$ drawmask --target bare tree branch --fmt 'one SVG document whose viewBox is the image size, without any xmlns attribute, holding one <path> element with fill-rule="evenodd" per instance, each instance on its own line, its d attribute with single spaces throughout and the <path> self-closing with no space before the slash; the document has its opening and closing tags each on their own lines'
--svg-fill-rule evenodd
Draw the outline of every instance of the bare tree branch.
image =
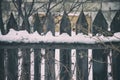
<svg viewBox="0 0 120 80">
<path fill-rule="evenodd" d="M 30 16 L 32 10 L 35 2 L 35 0 L 33 0 L 32 3 L 32 4 L 29 11 L 28 16 Z"/>
</svg>

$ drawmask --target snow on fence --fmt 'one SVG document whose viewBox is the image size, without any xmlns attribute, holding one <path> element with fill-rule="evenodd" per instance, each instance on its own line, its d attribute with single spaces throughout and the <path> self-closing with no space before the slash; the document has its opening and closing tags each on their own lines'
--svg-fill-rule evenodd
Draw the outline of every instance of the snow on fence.
<svg viewBox="0 0 120 80">
<path fill-rule="evenodd" d="M 76 31 L 71 32 L 71 27 L 70 21 L 66 12 L 64 12 L 60 25 L 60 34 L 56 35 L 54 30 L 55 28 L 50 13 L 46 22 L 47 30 L 48 31 L 52 31 L 47 33 L 41 34 L 40 27 L 41 29 L 41 24 L 37 25 L 37 21 L 34 25 L 35 26 L 33 30 L 38 32 L 31 33 L 31 31 L 25 28 L 23 28 L 27 31 L 19 30 L 21 31 L 14 31 L 19 29 L 15 27 L 13 27 L 14 20 L 9 19 L 13 22 L 8 22 L 9 24 L 5 31 L 4 28 L 1 28 L 0 41 L 0 80 L 120 80 L 119 73 L 120 75 L 120 63 L 119 65 L 120 57 L 120 46 L 119 48 L 120 42 L 120 38 L 119 34 L 120 30 L 118 26 L 120 21 L 118 18 L 120 11 L 117 12 L 111 23 L 111 31 L 112 32 L 108 31 L 108 26 L 106 21 L 101 11 L 101 9 L 96 16 L 95 21 L 94 19 L 92 31 L 93 36 L 89 35 L 90 34 L 86 31 L 88 30 L 88 26 L 83 10 L 81 13 L 76 24 Z M 95 35 L 98 34 L 98 36 Z M 102 35 L 104 36 L 99 36 Z"/>
</svg>

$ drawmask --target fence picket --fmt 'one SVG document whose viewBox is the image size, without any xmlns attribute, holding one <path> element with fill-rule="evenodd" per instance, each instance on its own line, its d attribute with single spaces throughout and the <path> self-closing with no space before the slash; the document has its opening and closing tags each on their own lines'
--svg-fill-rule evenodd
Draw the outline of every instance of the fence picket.
<svg viewBox="0 0 120 80">
<path fill-rule="evenodd" d="M 84 13 L 83 10 L 82 10 L 80 14 L 76 23 L 76 34 L 81 33 L 88 34 L 88 24 Z"/>
<path fill-rule="evenodd" d="M 7 49 L 7 56 L 8 56 L 7 61 L 8 65 L 7 63 L 7 80 L 17 80 L 18 78 L 18 49 Z"/>
<path fill-rule="evenodd" d="M 92 34 L 94 35 L 98 34 L 101 35 L 106 35 L 108 31 L 108 24 L 101 10 L 99 10 L 93 22 L 92 27 Z"/>
<path fill-rule="evenodd" d="M 86 49 L 82 49 L 80 50 L 76 50 L 76 62 L 77 60 L 76 64 L 77 66 L 76 65 L 77 71 L 77 80 L 88 80 L 88 50 L 87 49 L 85 50 Z"/>
<path fill-rule="evenodd" d="M 55 49 L 46 49 L 45 58 L 45 80 L 55 80 Z"/>
<path fill-rule="evenodd" d="M 113 80 L 120 80 L 120 52 L 115 50 L 112 50 L 112 73 L 109 75 L 113 76 Z"/>
<path fill-rule="evenodd" d="M 46 24 L 47 30 L 46 34 L 48 31 L 51 31 L 54 36 L 55 34 L 55 24 L 54 19 L 50 11 L 47 16 Z"/>
<path fill-rule="evenodd" d="M 37 31 L 40 35 L 43 31 L 43 29 L 41 21 L 38 14 L 39 13 L 35 14 L 34 18 L 35 16 L 35 19 L 33 25 L 33 30 L 34 28 L 33 32 Z"/>
<path fill-rule="evenodd" d="M 0 80 L 5 80 L 5 76 L 4 73 L 5 75 L 4 68 L 4 56 L 5 52 L 4 54 L 4 49 L 0 49 Z"/>
<path fill-rule="evenodd" d="M 109 54 L 105 52 L 105 49 L 93 49 L 93 61 L 92 59 L 93 63 L 93 80 L 108 80 L 107 73 L 107 54 Z"/>
<path fill-rule="evenodd" d="M 61 20 L 60 27 L 60 34 L 65 33 L 69 34 L 71 37 L 71 23 L 67 13 L 66 12 L 65 10 Z"/>
<path fill-rule="evenodd" d="M 22 51 L 22 58 L 23 58 L 22 62 L 22 66 L 21 79 L 19 80 L 30 80 L 30 52 L 31 54 L 30 49 L 21 49 Z"/>
<path fill-rule="evenodd" d="M 118 11 L 117 11 L 112 21 L 110 26 L 111 30 L 112 33 L 119 32 L 120 32 L 120 27 L 119 29 L 120 21 L 120 17 L 119 19 L 120 15 L 120 10 Z"/>
<path fill-rule="evenodd" d="M 60 49 L 60 80 L 71 80 L 71 50 L 67 49 Z"/>
<path fill-rule="evenodd" d="M 10 28 L 12 28 L 16 30 L 18 30 L 18 26 L 13 14 L 12 12 L 9 19 L 9 20 L 7 24 L 7 30 L 9 31 Z"/>
<path fill-rule="evenodd" d="M 40 49 L 34 49 L 34 80 L 41 80 L 41 58 L 42 58 L 41 54 Z"/>
</svg>

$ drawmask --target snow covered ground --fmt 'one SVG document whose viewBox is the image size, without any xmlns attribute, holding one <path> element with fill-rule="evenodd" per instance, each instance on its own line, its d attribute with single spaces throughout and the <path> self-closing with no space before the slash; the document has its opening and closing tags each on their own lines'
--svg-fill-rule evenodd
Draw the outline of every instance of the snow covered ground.
<svg viewBox="0 0 120 80">
<path fill-rule="evenodd" d="M 80 34 L 70 36 L 66 33 L 64 33 L 60 35 L 53 36 L 51 32 L 50 31 L 45 35 L 40 35 L 36 32 L 30 34 L 25 30 L 20 31 L 16 31 L 12 29 L 10 29 L 9 33 L 6 35 L 2 35 L 0 32 L 0 41 L 8 42 L 12 43 L 10 42 L 16 42 L 21 43 L 19 42 L 30 43 L 38 43 L 42 42 L 47 43 L 54 43 L 52 42 L 57 43 L 79 43 L 92 44 L 102 42 L 109 42 L 116 41 L 120 41 L 120 32 L 116 33 L 111 37 L 105 37 L 101 35 L 102 36 L 96 36 L 86 35 L 81 34 L 83 33 L 78 33 Z M 74 33 L 76 32 L 72 32 L 72 34 Z"/>
</svg>

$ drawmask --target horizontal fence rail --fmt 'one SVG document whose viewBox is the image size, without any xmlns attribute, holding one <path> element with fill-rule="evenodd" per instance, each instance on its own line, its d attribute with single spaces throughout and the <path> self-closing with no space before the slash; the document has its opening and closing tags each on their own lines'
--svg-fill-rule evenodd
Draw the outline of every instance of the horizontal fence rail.
<svg viewBox="0 0 120 80">
<path fill-rule="evenodd" d="M 5 49 L 20 48 L 37 48 L 35 49 L 39 48 L 43 48 L 48 49 L 46 48 L 53 49 L 58 49 L 56 48 L 61 49 L 103 49 L 108 48 L 109 49 L 113 49 L 113 46 L 119 49 L 120 48 L 119 44 L 120 46 L 120 43 L 118 42 L 108 42 L 103 44 L 103 43 L 90 44 L 78 43 L 14 43 L 0 42 L 0 49 Z"/>
<path fill-rule="evenodd" d="M 4 42 L 0 42 L 0 49 L 5 49 L 20 48 L 34 48 L 38 49 L 39 48 L 51 49 L 55 48 L 53 49 L 103 49 L 107 48 L 110 49 L 114 49 L 113 46 L 119 49 L 120 47 L 119 48 L 120 42 L 119 41 L 117 42 L 112 42 L 98 43 L 92 44 L 78 43 L 41 43 L 43 42 L 39 43 L 17 43 L 13 42 L 13 43 Z"/>
</svg>

